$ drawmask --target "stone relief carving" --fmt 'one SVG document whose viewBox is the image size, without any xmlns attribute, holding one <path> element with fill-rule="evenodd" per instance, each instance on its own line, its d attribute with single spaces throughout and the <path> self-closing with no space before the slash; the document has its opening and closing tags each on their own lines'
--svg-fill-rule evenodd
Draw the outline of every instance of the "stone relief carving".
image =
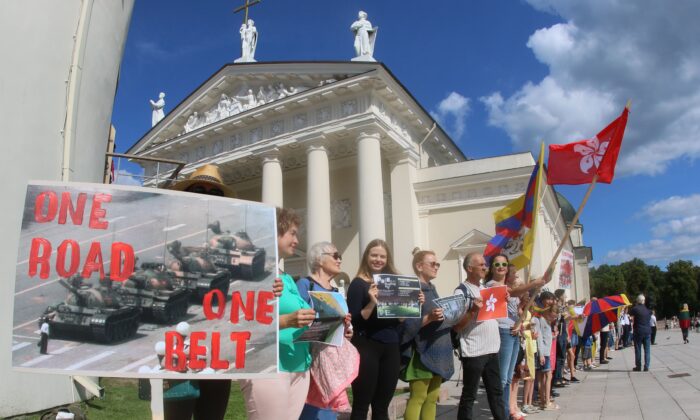
<svg viewBox="0 0 700 420">
<path fill-rule="evenodd" d="M 333 200 L 331 203 L 331 213 L 332 229 L 339 229 L 348 228 L 352 227 L 351 220 L 351 204 L 350 199 L 343 199 L 339 200 Z"/>
<path fill-rule="evenodd" d="M 329 105 L 328 107 L 324 107 L 317 110 L 316 115 L 317 123 L 321 123 L 329 121 L 331 118 L 331 109 Z"/>
<path fill-rule="evenodd" d="M 352 100 L 343 101 L 341 104 L 341 115 L 344 117 L 357 113 L 357 108 L 358 108 L 356 99 L 350 99 Z"/>
<path fill-rule="evenodd" d="M 224 147 L 223 146 L 223 140 L 219 140 L 215 142 L 214 142 L 212 146 L 212 154 L 215 155 L 216 155 L 223 152 Z"/>
<path fill-rule="evenodd" d="M 276 136 L 282 134 L 284 131 L 284 121 L 282 120 L 276 120 L 271 123 L 271 132 L 272 136 Z"/>
<path fill-rule="evenodd" d="M 233 150 L 237 149 L 238 147 L 242 146 L 242 136 L 239 134 L 232 134 L 230 138 L 230 149 Z"/>
<path fill-rule="evenodd" d="M 252 144 L 262 140 L 263 136 L 263 131 L 261 126 L 250 131 L 249 134 L 250 141 L 249 144 Z"/>
<path fill-rule="evenodd" d="M 307 125 L 307 114 L 305 113 L 301 113 L 303 114 L 298 114 L 293 117 L 293 128 L 296 130 L 305 128 Z"/>
<path fill-rule="evenodd" d="M 301 85 L 289 87 L 280 82 L 275 85 L 271 84 L 255 86 L 251 86 L 245 85 L 235 94 L 222 93 L 217 103 L 202 113 L 195 111 L 187 117 L 187 121 L 184 126 L 184 134 L 215 122 L 254 108 L 307 90 L 315 86 L 307 86 Z"/>
</svg>

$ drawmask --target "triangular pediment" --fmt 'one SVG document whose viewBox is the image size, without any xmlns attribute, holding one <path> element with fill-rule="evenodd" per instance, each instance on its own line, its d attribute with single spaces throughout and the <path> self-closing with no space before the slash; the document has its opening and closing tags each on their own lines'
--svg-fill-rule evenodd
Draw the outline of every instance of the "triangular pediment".
<svg viewBox="0 0 700 420">
<path fill-rule="evenodd" d="M 279 104 L 294 102 L 293 97 L 316 89 L 328 90 L 330 85 L 375 70 L 382 66 L 377 63 L 343 63 L 273 63 L 229 64 L 223 67 L 213 75 L 166 115 L 166 117 L 150 130 L 130 149 L 130 153 L 139 153 L 177 137 L 204 129 L 209 126 L 232 117 L 255 114 L 254 110 Z M 332 96 L 333 92 L 324 94 Z"/>
<path fill-rule="evenodd" d="M 473 229 L 455 241 L 450 245 L 450 249 L 455 250 L 475 250 L 484 248 L 489 241 L 491 240 L 491 236 L 476 229 Z"/>
</svg>

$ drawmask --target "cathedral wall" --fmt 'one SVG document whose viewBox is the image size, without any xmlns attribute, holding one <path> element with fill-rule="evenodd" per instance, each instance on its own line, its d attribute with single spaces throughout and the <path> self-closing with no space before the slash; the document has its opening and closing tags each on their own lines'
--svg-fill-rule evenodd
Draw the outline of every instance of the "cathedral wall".
<svg viewBox="0 0 700 420">
<path fill-rule="evenodd" d="M 0 113 L 3 117 L 4 149 L 0 163 L 12 179 L 4 184 L 0 212 L 3 216 L 0 228 L 5 237 L 0 252 L 0 273 L 5 280 L 0 295 L 0 331 L 0 349 L 10 349 L 13 345 L 11 338 L 15 270 L 17 266 L 17 247 L 27 180 L 61 180 L 64 150 L 64 135 L 70 140 L 70 168 L 66 171 L 67 179 L 74 181 L 102 182 L 107 143 L 118 72 L 134 0 L 118 1 L 38 0 L 33 2 L 15 1 L 0 1 L 0 49 L 3 59 L 3 77 L 0 83 Z M 41 410 L 81 398 L 68 376 L 30 374 L 11 371 L 10 351 L 1 351 L 0 359 L 0 417 Z"/>
</svg>

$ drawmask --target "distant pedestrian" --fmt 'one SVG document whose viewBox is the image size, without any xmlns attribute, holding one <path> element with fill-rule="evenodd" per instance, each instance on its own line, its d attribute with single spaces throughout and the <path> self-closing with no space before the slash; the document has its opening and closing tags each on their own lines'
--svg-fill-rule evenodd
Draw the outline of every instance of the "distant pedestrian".
<svg viewBox="0 0 700 420">
<path fill-rule="evenodd" d="M 645 296 L 641 293 L 636 300 L 636 305 L 628 312 L 633 319 L 634 326 L 633 331 L 633 338 L 635 350 L 635 364 L 634 371 L 641 371 L 641 359 L 642 345 L 644 348 L 644 371 L 648 371 L 650 363 L 651 325 L 650 327 L 651 311 L 645 305 Z"/>
<path fill-rule="evenodd" d="M 48 354 L 47 350 L 49 335 L 49 325 L 47 320 L 43 318 L 40 330 L 40 340 L 39 345 L 41 354 Z"/>
<path fill-rule="evenodd" d="M 655 342 L 657 330 L 657 321 L 655 313 L 655 310 L 652 310 L 651 321 L 650 320 L 651 330 L 651 344 L 653 345 L 657 344 Z"/>
<path fill-rule="evenodd" d="M 685 344 L 689 343 L 688 337 L 688 333 L 690 326 L 690 314 L 687 302 L 683 306 L 678 317 L 679 321 L 679 325 L 681 329 L 683 338 Z"/>
</svg>

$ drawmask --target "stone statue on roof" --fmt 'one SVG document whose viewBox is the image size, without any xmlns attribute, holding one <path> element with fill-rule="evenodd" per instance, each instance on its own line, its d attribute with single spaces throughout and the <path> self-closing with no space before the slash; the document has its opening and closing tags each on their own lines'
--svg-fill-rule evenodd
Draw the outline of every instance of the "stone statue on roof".
<svg viewBox="0 0 700 420">
<path fill-rule="evenodd" d="M 254 25 L 253 19 L 248 19 L 247 22 L 242 24 L 239 30 L 241 37 L 241 57 L 235 60 L 236 63 L 247 62 L 255 62 L 254 55 L 257 47 L 258 35 L 257 29 Z"/>
<path fill-rule="evenodd" d="M 353 23 L 350 29 L 355 33 L 354 45 L 356 56 L 352 61 L 375 61 L 373 55 L 378 27 L 372 27 L 371 23 L 367 20 L 367 13 L 361 10 L 358 14 L 358 20 Z"/>
<path fill-rule="evenodd" d="M 165 93 L 161 92 L 157 101 L 149 100 L 152 108 L 152 127 L 156 125 L 160 121 L 165 117 L 164 111 L 165 101 L 164 102 Z"/>
</svg>

